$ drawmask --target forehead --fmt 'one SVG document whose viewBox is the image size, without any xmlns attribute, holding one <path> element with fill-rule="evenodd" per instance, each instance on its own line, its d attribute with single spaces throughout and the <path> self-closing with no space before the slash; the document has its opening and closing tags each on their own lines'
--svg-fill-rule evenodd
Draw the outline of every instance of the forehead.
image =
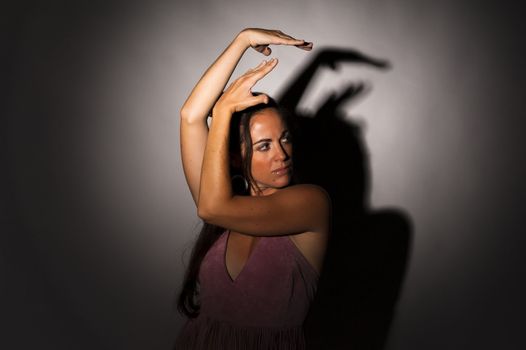
<svg viewBox="0 0 526 350">
<path fill-rule="evenodd" d="M 264 137 L 268 137 L 272 136 L 276 134 L 280 135 L 287 127 L 276 109 L 272 108 L 268 108 L 261 111 L 256 114 L 251 118 L 250 123 L 250 134 L 254 140 L 258 138 Z"/>
</svg>

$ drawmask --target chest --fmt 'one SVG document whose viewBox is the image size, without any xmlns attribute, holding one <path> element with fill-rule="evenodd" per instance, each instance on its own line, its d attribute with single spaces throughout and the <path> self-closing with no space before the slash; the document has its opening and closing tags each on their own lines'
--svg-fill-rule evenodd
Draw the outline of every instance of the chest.
<svg viewBox="0 0 526 350">
<path fill-rule="evenodd" d="M 227 236 L 225 242 L 225 257 L 224 261 L 227 273 L 231 280 L 234 282 L 249 261 L 251 256 L 254 252 L 262 237 L 255 237 L 246 235 L 232 231 L 228 231 L 226 234 Z"/>
<path fill-rule="evenodd" d="M 297 258 L 291 248 L 291 243 L 286 236 L 264 237 L 258 237 L 253 240 L 237 237 L 235 233 L 230 236 L 227 230 L 209 250 L 202 261 L 199 274 L 200 283 L 207 294 L 216 291 L 235 290 L 254 294 L 253 288 L 264 290 L 272 289 L 276 285 L 276 281 L 289 281 L 298 270 Z"/>
</svg>

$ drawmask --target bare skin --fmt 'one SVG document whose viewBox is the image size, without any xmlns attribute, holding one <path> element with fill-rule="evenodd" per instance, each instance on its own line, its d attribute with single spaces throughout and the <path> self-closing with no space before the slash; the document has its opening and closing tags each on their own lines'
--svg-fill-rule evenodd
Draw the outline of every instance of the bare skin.
<svg viewBox="0 0 526 350">
<path fill-rule="evenodd" d="M 230 229 L 226 255 L 226 267 L 233 280 L 241 272 L 260 236 L 288 235 L 315 269 L 320 272 L 325 252 L 330 220 L 330 200 L 325 191 L 315 185 L 300 185 L 290 186 L 290 169 L 281 169 L 290 165 L 291 146 L 287 139 L 283 124 L 274 109 L 266 109 L 254 117 L 250 126 L 250 132 L 254 143 L 263 140 L 255 146 L 251 168 L 255 183 L 262 191 L 248 196 L 233 196 L 231 187 L 229 171 L 228 136 L 231 113 L 268 100 L 266 95 L 252 96 L 250 89 L 276 66 L 278 60 L 265 62 L 250 70 L 232 83 L 221 96 L 222 91 L 245 50 L 250 47 L 268 56 L 271 51 L 269 44 L 290 45 L 309 51 L 313 44 L 290 37 L 282 32 L 251 28 L 241 32 L 205 73 L 192 92 L 181 110 L 181 148 L 184 172 L 192 195 L 198 209 L 198 214 L 204 221 Z M 206 122 L 207 116 L 213 108 L 213 117 L 209 131 Z"/>
<path fill-rule="evenodd" d="M 252 117 L 250 125 L 250 130 L 253 146 L 253 151 L 251 169 L 252 175 L 260 192 L 251 191 L 251 195 L 269 195 L 289 185 L 292 173 L 292 155 L 293 147 L 287 127 L 275 109 L 271 108 L 264 110 Z M 227 270 L 234 281 L 244 267 L 257 243 L 260 238 L 236 232 L 231 231 L 227 243 L 226 262 Z M 323 252 L 321 248 L 323 244 L 316 245 L 316 240 L 309 242 L 315 234 L 310 235 L 302 234 L 288 236 L 293 241 L 313 267 L 319 272 L 323 261 Z M 308 249 L 315 244 L 315 249 Z"/>
<path fill-rule="evenodd" d="M 252 156 L 251 173 L 257 187 L 261 193 L 258 193 L 251 188 L 251 195 L 269 195 L 281 188 L 288 186 L 291 182 L 292 170 L 292 144 L 289 131 L 276 109 L 275 108 L 265 109 L 253 116 L 250 122 L 250 132 L 252 140 L 253 153 Z"/>
</svg>

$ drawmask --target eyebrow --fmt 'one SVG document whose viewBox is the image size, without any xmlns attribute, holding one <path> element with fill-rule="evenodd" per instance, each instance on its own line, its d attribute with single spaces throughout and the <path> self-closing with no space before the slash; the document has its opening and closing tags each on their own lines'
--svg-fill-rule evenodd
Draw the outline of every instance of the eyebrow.
<svg viewBox="0 0 526 350">
<path fill-rule="evenodd" d="M 253 143 L 253 145 L 255 145 L 259 143 L 266 142 L 268 142 L 273 141 L 269 138 L 264 138 L 266 139 L 261 139 Z M 289 132 L 288 128 L 287 130 L 284 130 L 281 135 L 280 138 L 284 136 L 286 133 L 290 133 Z"/>
</svg>

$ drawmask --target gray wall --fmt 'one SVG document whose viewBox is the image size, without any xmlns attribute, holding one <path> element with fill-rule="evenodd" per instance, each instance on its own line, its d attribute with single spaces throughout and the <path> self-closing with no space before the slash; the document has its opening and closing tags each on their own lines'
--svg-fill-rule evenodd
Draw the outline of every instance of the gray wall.
<svg viewBox="0 0 526 350">
<path fill-rule="evenodd" d="M 517 6 L 449 1 L 239 1 L 145 2 L 140 5 L 74 5 L 70 3 L 20 6 L 4 12 L 2 62 L 5 69 L 2 112 L 1 223 L 1 343 L 7 349 L 168 349 L 183 320 L 172 308 L 173 295 L 181 282 L 185 257 L 199 224 L 183 175 L 179 157 L 178 110 L 202 73 L 242 27 L 276 28 L 314 43 L 314 53 L 276 46 L 274 53 L 281 60 L 278 67 L 257 89 L 276 95 L 319 49 L 330 46 L 356 50 L 391 62 L 391 70 L 379 70 L 356 64 L 341 64 L 338 70 L 321 69 L 299 108 L 306 112 L 314 110 L 327 95 L 351 82 L 365 81 L 371 89 L 363 98 L 343 107 L 350 120 L 361 124 L 370 158 L 372 208 L 398 208 L 409 215 L 413 229 L 409 262 L 386 349 L 520 349 L 526 345 L 521 334 L 525 312 L 524 201 L 524 113 L 523 26 L 524 11 Z M 254 51 L 246 54 L 234 76 L 259 62 L 263 58 Z"/>
</svg>

